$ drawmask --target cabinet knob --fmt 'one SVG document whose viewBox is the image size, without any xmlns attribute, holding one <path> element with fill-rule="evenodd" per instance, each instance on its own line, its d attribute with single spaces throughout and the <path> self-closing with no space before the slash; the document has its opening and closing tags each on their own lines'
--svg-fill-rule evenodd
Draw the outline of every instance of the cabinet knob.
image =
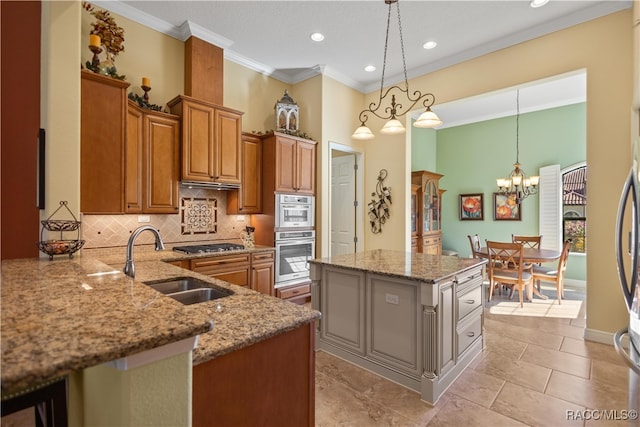
<svg viewBox="0 0 640 427">
<path fill-rule="evenodd" d="M 466 335 L 469 337 L 473 337 L 475 336 L 475 332 L 468 332 Z"/>
<path fill-rule="evenodd" d="M 474 304 L 475 302 L 475 300 L 467 300 L 466 303 L 469 304 Z"/>
</svg>

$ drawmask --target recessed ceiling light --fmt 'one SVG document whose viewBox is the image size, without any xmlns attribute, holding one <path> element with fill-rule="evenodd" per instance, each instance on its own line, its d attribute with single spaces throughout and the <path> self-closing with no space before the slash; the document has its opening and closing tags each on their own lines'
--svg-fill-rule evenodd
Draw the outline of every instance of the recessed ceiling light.
<svg viewBox="0 0 640 427">
<path fill-rule="evenodd" d="M 363 69 L 368 72 L 372 72 L 376 70 L 376 67 L 372 65 L 368 65 Z"/>
<path fill-rule="evenodd" d="M 429 50 L 427 49 L 432 49 L 436 47 L 437 46 L 437 42 L 433 41 L 427 41 L 427 42 L 423 44 L 423 48 Z"/>
<path fill-rule="evenodd" d="M 536 8 L 541 7 L 548 3 L 549 0 L 531 0 L 530 3 L 530 5 L 532 8 Z"/>
<path fill-rule="evenodd" d="M 324 35 L 321 33 L 315 32 L 317 33 L 312 33 L 310 36 L 311 40 L 318 42 L 323 41 L 324 39 Z"/>
</svg>

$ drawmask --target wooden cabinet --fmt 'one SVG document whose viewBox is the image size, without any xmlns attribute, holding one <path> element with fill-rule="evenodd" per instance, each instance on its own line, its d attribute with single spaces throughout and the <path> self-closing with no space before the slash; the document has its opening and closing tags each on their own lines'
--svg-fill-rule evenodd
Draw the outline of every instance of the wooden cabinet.
<svg viewBox="0 0 640 427">
<path fill-rule="evenodd" d="M 80 210 L 85 214 L 116 214 L 124 212 L 125 177 L 125 128 L 127 109 L 126 89 L 129 87 L 129 83 L 109 77 L 100 75 L 86 70 L 81 70 L 81 142 L 80 165 Z"/>
<path fill-rule="evenodd" d="M 182 117 L 182 149 L 181 180 L 186 181 L 239 185 L 241 181 L 241 119 L 242 113 L 234 110 L 186 96 L 179 96 L 168 102 L 171 112 Z"/>
<path fill-rule="evenodd" d="M 165 213 L 174 214 L 178 212 L 179 151 L 180 123 L 179 117 L 151 110 L 142 109 L 129 100 L 127 115 L 126 159 L 125 190 L 125 213 Z"/>
<path fill-rule="evenodd" d="M 274 250 L 267 250 L 258 252 L 221 255 L 203 258 L 190 259 L 189 269 L 233 284 L 246 287 L 268 295 L 274 295 L 275 267 L 275 261 Z"/>
<path fill-rule="evenodd" d="M 243 254 L 223 255 L 204 258 L 192 259 L 190 263 L 190 269 L 217 279 L 223 280 L 236 285 L 249 287 L 250 283 L 250 253 L 241 253 Z"/>
<path fill-rule="evenodd" d="M 274 251 L 253 253 L 251 257 L 251 289 L 269 295 L 274 295 L 275 269 Z"/>
<path fill-rule="evenodd" d="M 276 291 L 276 296 L 287 301 L 299 304 L 305 304 L 311 300 L 311 282 L 306 282 L 304 283 L 298 283 L 294 285 L 279 287 Z"/>
<path fill-rule="evenodd" d="M 241 147 L 242 173 L 242 181 L 240 189 L 236 190 L 229 190 L 227 193 L 227 214 L 254 214 L 262 212 L 262 140 L 259 136 L 248 133 L 243 133 Z"/>
<path fill-rule="evenodd" d="M 419 192 L 420 186 L 416 184 L 412 184 L 411 187 L 411 202 L 410 200 L 411 208 L 410 226 L 411 232 L 411 252 L 417 252 L 418 250 L 418 207 Z"/>
<path fill-rule="evenodd" d="M 418 186 L 416 205 L 416 211 L 411 213 L 412 219 L 415 215 L 417 228 L 415 236 L 412 232 L 411 239 L 417 237 L 417 252 L 440 255 L 442 251 L 441 210 L 441 196 L 444 191 L 439 188 L 439 181 L 443 175 L 427 171 L 414 171 L 412 174 L 412 186 Z"/>
<path fill-rule="evenodd" d="M 266 187 L 273 190 L 264 192 L 265 197 L 270 197 L 273 192 L 309 194 L 315 195 L 315 187 L 316 142 L 309 140 L 275 132 L 266 135 L 264 139 L 263 154 L 263 166 L 264 174 L 263 179 L 268 181 Z"/>
</svg>

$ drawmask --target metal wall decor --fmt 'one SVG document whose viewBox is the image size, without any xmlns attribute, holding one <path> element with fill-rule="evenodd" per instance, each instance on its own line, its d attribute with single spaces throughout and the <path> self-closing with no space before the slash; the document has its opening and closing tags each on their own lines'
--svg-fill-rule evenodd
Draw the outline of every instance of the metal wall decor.
<svg viewBox="0 0 640 427">
<path fill-rule="evenodd" d="M 391 188 L 383 185 L 388 173 L 386 169 L 381 169 L 377 178 L 376 191 L 370 194 L 374 197 L 368 205 L 371 230 L 374 234 L 378 234 L 382 232 L 382 225 L 390 218 L 389 207 L 392 203 L 391 198 Z"/>
<path fill-rule="evenodd" d="M 299 129 L 299 108 L 297 104 L 289 95 L 287 90 L 285 90 L 284 94 L 280 100 L 275 104 L 276 116 L 276 130 L 281 131 L 297 132 Z"/>
</svg>

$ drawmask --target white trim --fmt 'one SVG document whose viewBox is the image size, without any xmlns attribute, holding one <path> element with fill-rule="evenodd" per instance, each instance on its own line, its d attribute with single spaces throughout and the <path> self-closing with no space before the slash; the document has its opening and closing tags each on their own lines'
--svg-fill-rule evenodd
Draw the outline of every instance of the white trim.
<svg viewBox="0 0 640 427">
<path fill-rule="evenodd" d="M 584 339 L 590 341 L 598 342 L 603 344 L 607 344 L 613 346 L 613 339 L 614 333 L 613 333 L 585 328 L 584 333 Z"/>
</svg>

